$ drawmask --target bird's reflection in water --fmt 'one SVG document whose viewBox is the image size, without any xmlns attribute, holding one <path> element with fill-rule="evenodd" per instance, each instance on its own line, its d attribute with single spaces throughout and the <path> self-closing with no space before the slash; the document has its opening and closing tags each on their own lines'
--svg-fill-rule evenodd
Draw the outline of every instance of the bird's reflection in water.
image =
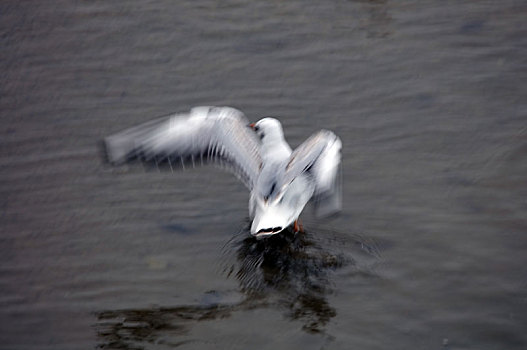
<svg viewBox="0 0 527 350">
<path fill-rule="evenodd" d="M 318 239 L 319 233 L 312 236 L 308 233 L 294 233 L 288 230 L 264 240 L 257 240 L 249 235 L 246 228 L 229 240 L 223 251 L 225 272 L 227 276 L 236 278 L 240 285 L 240 289 L 244 297 L 238 303 L 213 303 L 176 307 L 104 311 L 96 313 L 98 320 L 95 327 L 101 343 L 98 348 L 141 349 L 149 343 L 164 344 L 168 346 L 177 346 L 193 340 L 188 338 L 187 334 L 191 327 L 199 322 L 230 317 L 235 312 L 260 308 L 271 308 L 279 310 L 291 319 L 300 322 L 303 330 L 309 333 L 324 333 L 324 328 L 330 319 L 336 315 L 336 310 L 329 304 L 327 297 L 331 290 L 331 272 L 345 265 L 357 265 L 355 259 L 348 254 L 332 252 L 336 246 L 343 247 L 343 241 L 323 242 Z M 354 246 L 359 246 L 360 250 L 377 259 L 377 250 L 361 241 L 354 241 Z M 362 274 L 372 272 L 364 270 Z M 327 231 L 323 234 L 328 237 Z"/>
<path fill-rule="evenodd" d="M 289 230 L 263 240 L 257 240 L 244 234 L 243 240 L 236 236 L 227 246 L 237 247 L 237 261 L 229 267 L 229 274 L 235 275 L 240 284 L 240 288 L 247 296 L 256 300 L 263 298 L 272 299 L 275 304 L 285 310 L 289 318 L 303 320 L 303 329 L 309 332 L 320 332 L 328 321 L 337 314 L 335 309 L 330 306 L 326 298 L 330 285 L 329 272 L 342 266 L 347 260 L 343 255 L 330 253 L 324 250 L 318 245 L 305 233 L 295 234 Z"/>
</svg>

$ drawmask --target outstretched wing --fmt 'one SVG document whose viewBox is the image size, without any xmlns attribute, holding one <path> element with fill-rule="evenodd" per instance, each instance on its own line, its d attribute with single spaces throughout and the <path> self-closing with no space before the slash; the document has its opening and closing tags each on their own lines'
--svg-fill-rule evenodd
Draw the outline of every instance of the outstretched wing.
<svg viewBox="0 0 527 350">
<path fill-rule="evenodd" d="M 327 216 L 335 213 L 341 209 L 341 189 L 339 169 L 341 156 L 340 152 L 342 145 L 341 141 L 332 131 L 322 130 L 313 135 L 294 150 L 287 164 L 281 185 L 282 188 L 287 187 L 296 177 L 305 172 L 310 174 L 315 184 L 314 198 L 317 215 L 322 216 Z"/>
<path fill-rule="evenodd" d="M 252 189 L 261 168 L 260 146 L 255 134 L 247 127 L 248 122 L 242 112 L 230 107 L 195 107 L 187 114 L 177 114 L 152 121 L 123 131 L 105 138 L 104 142 L 109 162 L 116 165 L 135 160 L 152 163 L 158 167 L 162 164 L 170 169 L 190 163 L 194 165 L 210 161 L 218 162 L 233 171 L 249 189 Z"/>
</svg>

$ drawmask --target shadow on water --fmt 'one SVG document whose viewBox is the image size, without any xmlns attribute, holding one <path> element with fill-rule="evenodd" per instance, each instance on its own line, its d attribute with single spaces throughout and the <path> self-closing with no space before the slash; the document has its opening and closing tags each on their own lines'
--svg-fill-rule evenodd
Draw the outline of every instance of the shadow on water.
<svg viewBox="0 0 527 350">
<path fill-rule="evenodd" d="M 380 255 L 377 247 L 360 236 L 340 238 L 327 232 L 312 235 L 306 232 L 296 234 L 289 230 L 263 240 L 258 240 L 250 236 L 246 227 L 226 243 L 223 249 L 223 272 L 230 278 L 237 278 L 243 297 L 241 301 L 234 303 L 212 303 L 171 307 L 159 307 L 140 309 L 108 310 L 95 313 L 98 320 L 95 326 L 100 341 L 99 348 L 106 349 L 142 349 L 149 344 L 155 343 L 175 347 L 196 340 L 188 339 L 187 335 L 193 326 L 200 322 L 231 317 L 233 313 L 262 308 L 281 310 L 289 319 L 299 322 L 305 332 L 313 334 L 325 334 L 325 326 L 336 314 L 336 309 L 326 300 L 332 289 L 331 279 L 333 272 L 345 266 L 351 268 L 364 277 L 376 277 L 370 263 L 363 264 L 357 256 L 365 257 L 371 261 L 379 261 Z"/>
</svg>

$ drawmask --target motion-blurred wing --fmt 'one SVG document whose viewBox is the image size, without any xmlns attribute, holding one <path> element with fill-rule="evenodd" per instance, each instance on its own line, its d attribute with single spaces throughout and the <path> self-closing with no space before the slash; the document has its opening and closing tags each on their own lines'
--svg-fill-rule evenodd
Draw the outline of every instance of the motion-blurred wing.
<svg viewBox="0 0 527 350">
<path fill-rule="evenodd" d="M 342 144 L 339 138 L 332 132 L 325 130 L 321 130 L 313 135 L 293 151 L 287 164 L 281 188 L 287 187 L 296 177 L 305 172 L 310 173 L 315 184 L 315 189 L 314 198 L 317 215 L 322 216 L 332 215 L 341 209 L 341 191 L 339 171 Z"/>
<path fill-rule="evenodd" d="M 341 180 L 342 182 L 340 167 L 342 142 L 337 136 L 333 134 L 333 138 L 329 138 L 326 146 L 318 158 L 313 165 L 310 171 L 313 175 L 316 182 L 316 186 L 314 196 L 316 215 L 321 217 L 331 215 L 339 212 L 342 208 L 342 193 Z"/>
<path fill-rule="evenodd" d="M 186 166 L 183 164 L 201 164 L 208 161 L 216 161 L 233 171 L 249 189 L 252 189 L 261 168 L 260 146 L 255 134 L 247 127 L 248 123 L 243 113 L 233 108 L 225 107 L 197 107 L 185 114 L 178 114 L 158 119 L 123 131 L 105 138 L 104 142 L 108 159 L 113 164 L 120 164 L 136 159 L 146 162 L 151 162 L 157 166 L 166 165 L 171 169 L 177 166 Z"/>
</svg>

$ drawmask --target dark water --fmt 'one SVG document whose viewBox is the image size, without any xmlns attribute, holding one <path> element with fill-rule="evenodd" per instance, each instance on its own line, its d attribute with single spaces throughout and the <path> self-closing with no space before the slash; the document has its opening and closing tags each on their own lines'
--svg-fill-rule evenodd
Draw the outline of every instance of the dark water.
<svg viewBox="0 0 527 350">
<path fill-rule="evenodd" d="M 6 349 L 404 349 L 527 349 L 527 20 L 525 1 L 331 1 L 158 1 L 1 1 L 0 6 L 0 209 L 0 348 Z M 172 174 L 144 172 L 133 168 L 112 169 L 101 162 L 96 144 L 103 136 L 174 111 L 184 111 L 195 105 L 230 105 L 243 110 L 252 121 L 267 115 L 280 116 L 289 142 L 295 146 L 322 126 L 335 131 L 343 140 L 344 211 L 336 218 L 319 222 L 308 208 L 302 217 L 306 235 L 285 234 L 265 243 L 251 240 L 247 232 L 247 191 L 232 176 L 211 167 Z"/>
</svg>

